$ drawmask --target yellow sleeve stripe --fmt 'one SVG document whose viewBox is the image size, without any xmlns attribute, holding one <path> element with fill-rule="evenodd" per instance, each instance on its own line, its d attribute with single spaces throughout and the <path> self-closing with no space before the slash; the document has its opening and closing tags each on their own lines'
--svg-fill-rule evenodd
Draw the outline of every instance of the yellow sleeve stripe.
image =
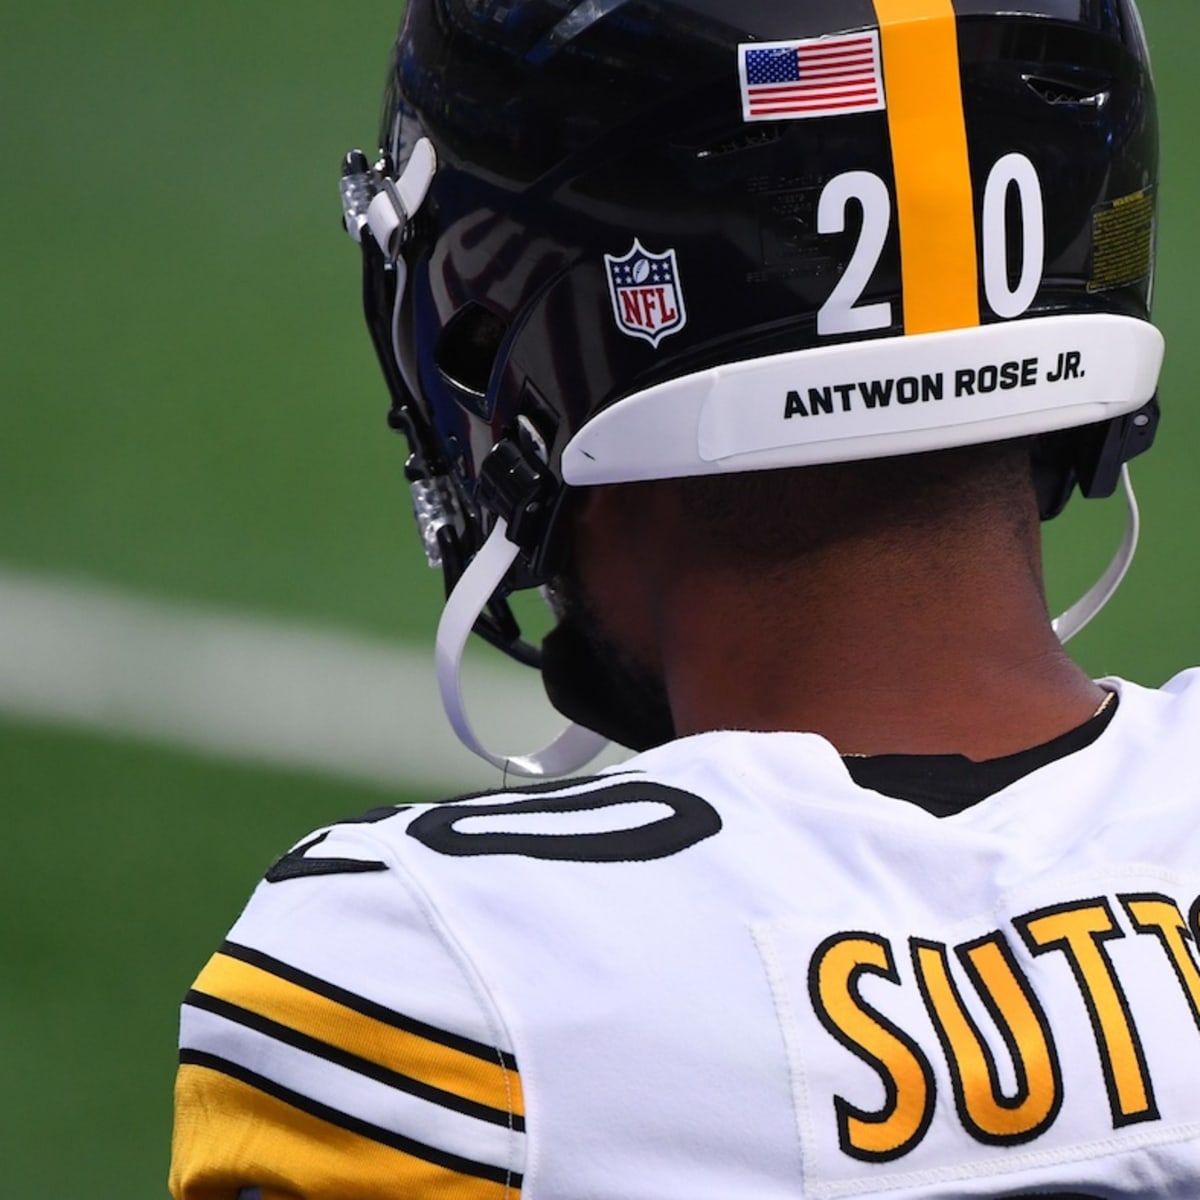
<svg viewBox="0 0 1200 1200">
<path fill-rule="evenodd" d="M 524 1133 L 524 1118 L 505 1109 L 484 1105 L 356 1055 L 232 1003 L 193 989 L 185 997 L 185 1005 L 208 1012 L 265 1035 L 276 1041 L 391 1087 L 460 1113 Z"/>
<path fill-rule="evenodd" d="M 395 1200 L 396 1196 L 419 1195 L 425 1200 L 515 1200 L 522 1182 L 519 1174 L 447 1154 L 356 1119 L 284 1089 L 236 1065 L 194 1052 L 185 1052 L 176 1084 L 176 1119 L 170 1186 L 176 1200 L 214 1200 L 235 1195 L 239 1188 L 257 1186 L 267 1195 L 353 1197 L 357 1200 Z"/>
<path fill-rule="evenodd" d="M 897 194 L 905 333 L 916 334 L 979 326 L 980 320 L 975 218 L 962 95 L 956 21 L 951 0 L 873 0 L 879 22 L 889 124 Z"/>
<path fill-rule="evenodd" d="M 519 1076 L 512 1055 L 409 1018 L 250 949 L 228 943 L 208 963 L 193 986 L 196 993 L 293 1032 L 298 1038 L 322 1044 L 360 1061 L 353 1069 L 369 1063 L 419 1086 L 405 1090 L 442 1093 L 437 1102 L 446 1104 L 445 1093 L 502 1115 L 500 1122 L 519 1127 L 523 1106 Z"/>
</svg>

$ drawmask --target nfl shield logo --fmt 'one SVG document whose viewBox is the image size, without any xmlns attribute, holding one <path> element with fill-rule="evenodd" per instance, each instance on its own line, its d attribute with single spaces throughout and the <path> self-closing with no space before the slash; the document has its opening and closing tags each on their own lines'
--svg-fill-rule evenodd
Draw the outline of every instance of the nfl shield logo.
<svg viewBox="0 0 1200 1200">
<path fill-rule="evenodd" d="M 635 239 L 632 248 L 622 257 L 604 256 L 616 325 L 627 335 L 646 339 L 656 348 L 663 338 L 682 329 L 686 322 L 686 315 L 674 249 L 661 254 L 650 253 Z"/>
</svg>

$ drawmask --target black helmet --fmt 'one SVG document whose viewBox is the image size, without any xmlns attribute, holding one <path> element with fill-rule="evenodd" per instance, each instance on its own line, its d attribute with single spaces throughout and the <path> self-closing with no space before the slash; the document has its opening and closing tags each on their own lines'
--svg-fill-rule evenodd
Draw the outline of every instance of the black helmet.
<svg viewBox="0 0 1200 1200">
<path fill-rule="evenodd" d="M 443 567 L 451 596 L 439 635 L 439 666 L 451 721 L 474 750 L 532 772 L 571 769 L 595 739 L 575 735 L 547 760 L 501 760 L 480 748 L 461 709 L 457 663 L 470 628 L 522 661 L 541 666 L 555 706 L 639 749 L 671 733 L 622 725 L 619 698 L 591 694 L 577 648 L 548 639 L 546 656 L 522 640 L 504 597 L 553 575 L 565 502 L 576 486 L 855 460 L 1029 436 L 1042 517 L 1057 515 L 1077 484 L 1086 496 L 1108 496 L 1155 433 L 1162 339 L 1151 325 L 1158 133 L 1147 47 L 1134 0 L 408 0 L 386 90 L 380 161 L 348 155 L 342 181 L 346 227 L 363 245 L 367 321 L 392 395 L 391 424 L 408 436 L 415 505 L 431 564 Z M 1124 557 L 1059 625 L 1067 637 L 1111 595 L 1132 549 L 1133 517 Z"/>
</svg>

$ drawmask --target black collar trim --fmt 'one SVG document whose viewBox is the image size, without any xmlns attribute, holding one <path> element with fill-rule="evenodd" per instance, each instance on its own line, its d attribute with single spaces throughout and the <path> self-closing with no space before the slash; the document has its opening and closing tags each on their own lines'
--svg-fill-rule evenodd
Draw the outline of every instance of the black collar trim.
<svg viewBox="0 0 1200 1200">
<path fill-rule="evenodd" d="M 1078 752 L 1095 742 L 1108 726 L 1119 704 L 1119 697 L 1114 695 L 1112 702 L 1082 725 L 1041 745 L 1003 757 L 977 762 L 960 755 L 886 755 L 843 758 L 846 769 L 858 786 L 916 804 L 935 816 L 941 817 L 954 815 L 995 794 L 1027 775 L 1057 760 Z"/>
</svg>

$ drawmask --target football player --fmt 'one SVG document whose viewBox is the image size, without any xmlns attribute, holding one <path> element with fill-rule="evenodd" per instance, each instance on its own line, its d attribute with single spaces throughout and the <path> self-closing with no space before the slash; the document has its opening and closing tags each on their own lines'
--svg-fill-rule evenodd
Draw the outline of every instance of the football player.
<svg viewBox="0 0 1200 1200">
<path fill-rule="evenodd" d="M 462 741 L 504 770 L 501 790 L 440 805 L 382 809 L 318 831 L 276 862 L 184 1004 L 173 1183 L 177 1200 L 623 1198 L 1191 1197 L 1200 1196 L 1200 795 L 1190 763 L 1200 716 L 1200 682 L 1184 674 L 1160 691 L 1085 675 L 1061 647 L 1115 589 L 1137 536 L 1127 463 L 1154 439 L 1162 339 L 1150 322 L 1157 174 L 1156 118 L 1146 40 L 1130 0 L 409 0 L 388 80 L 380 155 L 349 154 L 341 181 L 346 230 L 361 246 L 368 325 L 388 384 L 427 555 L 449 585 L 436 645 L 443 700 Z M 458 675 L 471 630 L 538 671 L 569 726 L 549 747 L 521 755 L 496 754 L 473 732 Z M 1051 621 L 1043 593 L 1038 531 L 1075 493 L 1126 496 L 1130 530 L 1117 558 L 1078 605 Z M 506 598 L 541 587 L 556 623 L 540 647 L 523 638 Z M 641 753 L 616 768 L 518 786 L 514 777 L 578 773 L 608 738 Z"/>
</svg>

